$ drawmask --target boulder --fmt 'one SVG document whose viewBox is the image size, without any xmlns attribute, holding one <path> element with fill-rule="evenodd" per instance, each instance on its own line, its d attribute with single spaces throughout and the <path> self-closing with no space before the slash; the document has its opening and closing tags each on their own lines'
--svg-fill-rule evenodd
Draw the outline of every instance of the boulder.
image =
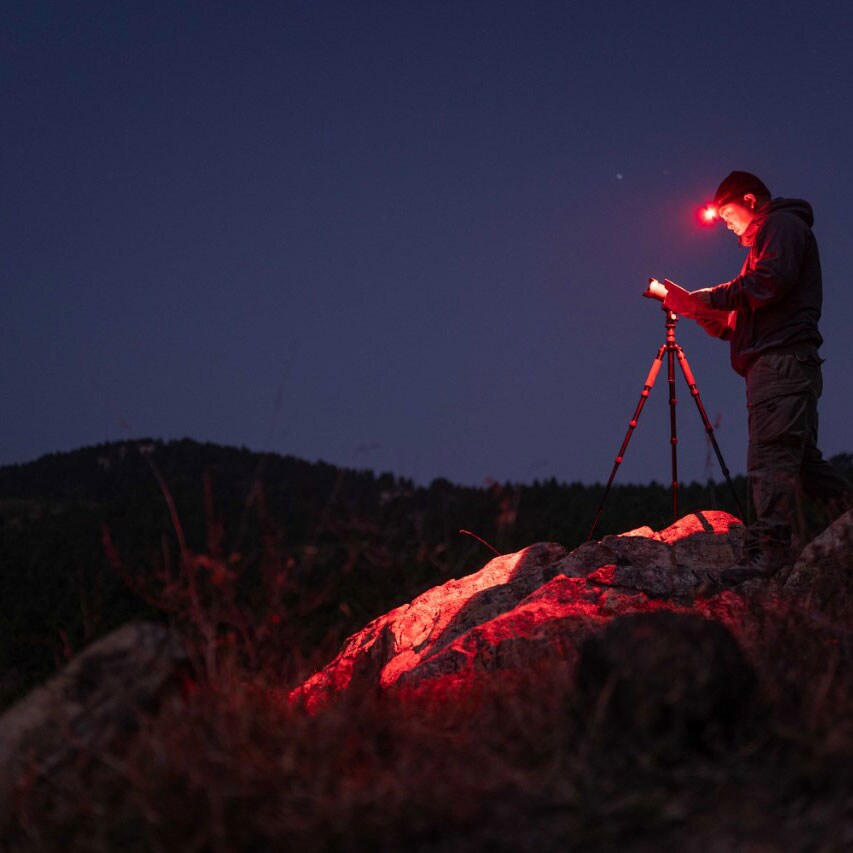
<svg viewBox="0 0 853 853">
<path fill-rule="evenodd" d="M 7 818 L 11 792 L 22 772 L 38 778 L 47 778 L 80 752 L 99 749 L 133 733 L 141 713 L 153 711 L 168 691 L 177 687 L 187 662 L 183 646 L 173 631 L 152 623 L 139 622 L 125 625 L 96 642 L 74 658 L 56 676 L 21 699 L 0 717 L 0 826 Z"/>
<path fill-rule="evenodd" d="M 783 593 L 801 600 L 808 599 L 821 608 L 831 604 L 843 604 L 842 599 L 849 601 L 853 591 L 853 509 L 846 512 L 805 547 L 791 570 L 780 578 Z"/>
<path fill-rule="evenodd" d="M 592 734 L 644 751 L 682 753 L 684 748 L 700 748 L 731 741 L 748 708 L 756 683 L 755 673 L 731 633 L 720 623 L 691 613 L 657 612 L 617 617 L 602 630 L 586 638 L 581 646 L 577 674 L 579 704 Z"/>
<path fill-rule="evenodd" d="M 526 597 L 558 573 L 557 566 L 568 552 L 556 543 L 539 543 L 516 553 L 495 558 L 479 571 L 460 579 L 453 579 L 376 619 L 348 639 L 334 662 L 312 677 L 291 695 L 313 705 L 324 697 L 352 688 L 389 687 L 404 673 L 415 668 L 429 656 L 446 648 L 471 629 L 514 608 Z"/>
<path fill-rule="evenodd" d="M 580 642 L 618 615 L 658 611 L 663 608 L 736 624 L 744 602 L 728 591 L 700 599 L 695 594 L 706 590 L 708 576 L 731 564 L 741 536 L 741 522 L 726 513 L 710 511 L 688 516 L 659 532 L 644 528 L 583 545 L 570 553 L 556 543 L 539 543 L 514 554 L 499 556 L 473 575 L 445 583 L 377 619 L 349 638 L 333 661 L 292 692 L 291 698 L 313 708 L 346 690 L 384 690 L 398 686 L 415 687 L 443 679 L 465 680 L 468 675 L 520 667 L 554 656 L 574 662 Z"/>
</svg>

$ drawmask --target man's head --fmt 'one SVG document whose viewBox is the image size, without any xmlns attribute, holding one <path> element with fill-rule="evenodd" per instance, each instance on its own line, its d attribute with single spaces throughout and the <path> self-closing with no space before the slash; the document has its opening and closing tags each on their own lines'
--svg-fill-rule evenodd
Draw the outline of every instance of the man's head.
<svg viewBox="0 0 853 853">
<path fill-rule="evenodd" d="M 715 193 L 714 204 L 719 216 L 736 235 L 741 237 L 758 212 L 771 198 L 770 192 L 764 183 L 753 174 L 740 171 L 734 171 L 728 175 L 720 185 Z"/>
</svg>

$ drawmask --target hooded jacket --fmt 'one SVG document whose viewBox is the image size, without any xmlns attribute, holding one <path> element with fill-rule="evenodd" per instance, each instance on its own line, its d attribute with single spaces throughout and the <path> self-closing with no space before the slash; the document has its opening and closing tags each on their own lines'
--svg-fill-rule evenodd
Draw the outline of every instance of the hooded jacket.
<svg viewBox="0 0 853 853">
<path fill-rule="evenodd" d="M 811 228 L 814 220 L 811 206 L 803 200 L 776 198 L 761 209 L 740 238 L 740 243 L 750 250 L 739 275 L 731 281 L 710 289 L 709 298 L 712 308 L 736 312 L 736 323 L 730 339 L 732 367 L 743 376 L 758 356 L 767 351 L 803 344 L 821 345 L 822 339 L 818 327 L 822 304 L 822 277 L 818 247 Z"/>
</svg>

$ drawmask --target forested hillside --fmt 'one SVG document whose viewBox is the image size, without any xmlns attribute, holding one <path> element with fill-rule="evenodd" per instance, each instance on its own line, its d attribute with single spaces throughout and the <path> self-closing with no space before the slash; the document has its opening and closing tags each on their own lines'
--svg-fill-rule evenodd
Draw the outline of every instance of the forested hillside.
<svg viewBox="0 0 853 853">
<path fill-rule="evenodd" d="M 238 591 L 240 608 L 248 612 L 269 608 L 272 587 L 278 608 L 290 615 L 278 633 L 279 641 L 297 645 L 304 656 L 334 653 L 337 642 L 376 616 L 443 581 L 475 571 L 494 555 L 485 542 L 503 554 L 539 541 L 556 541 L 571 549 L 586 539 L 603 486 L 540 481 L 525 485 L 491 483 L 480 488 L 461 487 L 440 479 L 423 488 L 403 478 L 191 441 L 143 440 L 102 445 L 45 457 L 28 464 L 0 468 L 0 689 L 0 707 L 40 680 L 67 657 L 114 626 L 136 616 L 168 616 L 174 584 L 173 568 L 184 554 L 207 555 L 209 596 L 226 575 Z M 644 525 L 663 527 L 673 519 L 670 489 L 662 485 L 616 485 L 612 489 L 596 536 Z M 693 484 L 681 486 L 680 513 L 713 508 L 735 511 L 726 484 Z M 845 454 L 834 461 L 850 473 L 852 456 Z M 746 485 L 741 477 L 734 484 L 743 497 Z"/>
</svg>

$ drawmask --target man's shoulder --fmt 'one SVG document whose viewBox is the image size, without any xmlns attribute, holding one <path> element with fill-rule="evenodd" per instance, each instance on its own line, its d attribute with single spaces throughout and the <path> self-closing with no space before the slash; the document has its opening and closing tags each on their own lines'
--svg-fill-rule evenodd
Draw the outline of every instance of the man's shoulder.
<svg viewBox="0 0 853 853">
<path fill-rule="evenodd" d="M 793 199 L 777 198 L 769 202 L 764 212 L 765 221 L 762 226 L 772 223 L 781 227 L 794 227 L 810 229 L 814 222 L 814 215 L 812 207 L 809 202 L 801 199 Z"/>
<path fill-rule="evenodd" d="M 805 215 L 805 211 L 801 209 L 784 207 L 768 211 L 760 224 L 756 234 L 755 243 L 763 243 L 774 238 L 784 238 L 811 234 L 813 218 Z"/>
</svg>

